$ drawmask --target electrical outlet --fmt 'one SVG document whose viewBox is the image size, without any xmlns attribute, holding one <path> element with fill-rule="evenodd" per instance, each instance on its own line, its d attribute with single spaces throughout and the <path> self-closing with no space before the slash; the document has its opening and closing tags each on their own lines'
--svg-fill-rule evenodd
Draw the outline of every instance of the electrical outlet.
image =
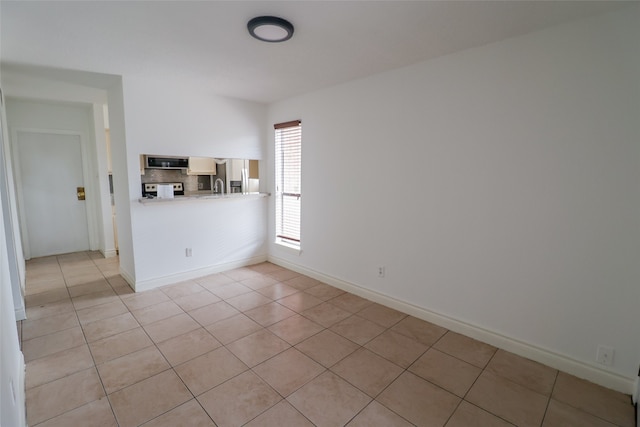
<svg viewBox="0 0 640 427">
<path fill-rule="evenodd" d="M 378 277 L 380 278 L 384 278 L 385 276 L 385 266 L 379 266 L 378 269 Z"/>
<path fill-rule="evenodd" d="M 614 349 L 611 347 L 600 345 L 597 350 L 596 359 L 597 362 L 606 366 L 613 366 Z"/>
<path fill-rule="evenodd" d="M 192 248 L 186 248 L 185 251 L 185 256 L 187 257 L 191 257 L 192 255 Z"/>
</svg>

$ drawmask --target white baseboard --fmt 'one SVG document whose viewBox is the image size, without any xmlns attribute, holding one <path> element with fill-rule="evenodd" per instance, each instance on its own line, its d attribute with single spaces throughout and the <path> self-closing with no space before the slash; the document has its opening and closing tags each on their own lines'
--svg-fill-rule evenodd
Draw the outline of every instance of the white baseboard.
<svg viewBox="0 0 640 427">
<path fill-rule="evenodd" d="M 126 271 L 121 268 L 120 266 L 119 273 L 134 291 L 135 291 L 135 278 L 130 274 Z"/>
<path fill-rule="evenodd" d="M 636 379 L 623 376 L 591 365 L 584 362 L 501 334 L 412 304 L 373 290 L 356 285 L 298 265 L 277 257 L 269 256 L 268 261 L 313 278 L 343 290 L 405 313 L 446 328 L 450 330 L 511 352 L 605 387 L 631 395 L 637 393 Z"/>
<path fill-rule="evenodd" d="M 118 255 L 118 253 L 116 249 L 112 249 L 108 250 L 102 250 L 100 251 L 103 255 L 105 258 L 109 258 L 114 257 Z"/>
<path fill-rule="evenodd" d="M 26 318 L 26 310 L 24 306 L 20 306 L 22 307 L 15 307 L 15 317 L 16 321 L 25 320 Z"/>
<path fill-rule="evenodd" d="M 262 255 L 245 259 L 219 264 L 198 269 L 152 279 L 137 281 L 131 280 L 123 275 L 126 281 L 132 285 L 133 289 L 137 292 L 153 289 L 158 287 L 196 278 L 251 265 L 267 261 L 267 255 Z"/>
</svg>

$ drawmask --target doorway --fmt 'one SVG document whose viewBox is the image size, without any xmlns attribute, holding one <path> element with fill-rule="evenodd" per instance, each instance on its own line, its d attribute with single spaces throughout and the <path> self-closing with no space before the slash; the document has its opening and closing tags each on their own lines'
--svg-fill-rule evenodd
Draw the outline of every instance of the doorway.
<svg viewBox="0 0 640 427">
<path fill-rule="evenodd" d="M 26 258 L 38 257 L 89 250 L 90 246 L 86 203 L 80 193 L 85 187 L 83 170 L 82 141 L 81 134 L 61 131 L 17 130 L 15 136 L 15 151 L 17 160 L 18 192 L 22 207 L 21 209 L 23 241 Z"/>
</svg>

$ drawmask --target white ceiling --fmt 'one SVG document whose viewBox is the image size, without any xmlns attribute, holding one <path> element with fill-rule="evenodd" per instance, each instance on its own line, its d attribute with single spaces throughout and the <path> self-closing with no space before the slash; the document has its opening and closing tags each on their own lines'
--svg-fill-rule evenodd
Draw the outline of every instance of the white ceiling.
<svg viewBox="0 0 640 427">
<path fill-rule="evenodd" d="M 119 75 L 189 78 L 218 94 L 261 102 L 271 102 L 442 55 L 523 34 L 553 25 L 625 6 L 625 2 L 607 1 L 232 1 L 72 1 L 68 2 L 54 1 L 35 2 L 2 0 L 0 4 L 0 57 L 4 65 L 32 65 Z M 284 43 L 274 44 L 260 42 L 250 37 L 246 29 L 247 20 L 260 15 L 275 15 L 290 20 L 295 26 L 294 38 Z"/>
</svg>

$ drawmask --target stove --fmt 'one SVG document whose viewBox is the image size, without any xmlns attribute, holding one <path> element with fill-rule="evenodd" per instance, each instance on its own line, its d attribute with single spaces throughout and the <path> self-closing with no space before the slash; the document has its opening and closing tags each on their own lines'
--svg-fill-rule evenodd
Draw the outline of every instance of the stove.
<svg viewBox="0 0 640 427">
<path fill-rule="evenodd" d="M 142 183 L 142 196 L 145 197 L 150 195 L 153 196 L 157 196 L 157 185 L 159 184 L 168 185 L 172 185 L 174 190 L 174 195 L 184 195 L 184 190 L 183 183 Z"/>
</svg>

